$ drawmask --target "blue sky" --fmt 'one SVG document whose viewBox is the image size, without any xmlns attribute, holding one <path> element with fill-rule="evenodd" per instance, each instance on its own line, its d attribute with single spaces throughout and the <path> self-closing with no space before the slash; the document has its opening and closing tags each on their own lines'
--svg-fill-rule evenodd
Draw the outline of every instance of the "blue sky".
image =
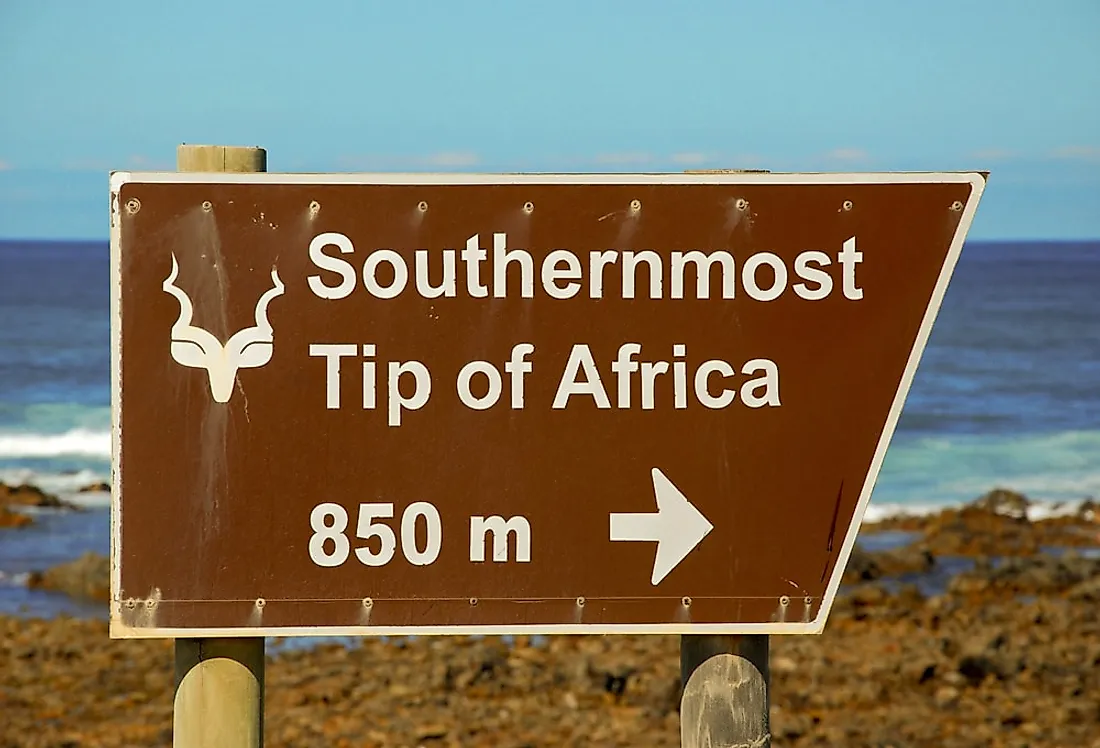
<svg viewBox="0 0 1100 748">
<path fill-rule="evenodd" d="M 993 175 L 970 236 L 976 238 L 1100 238 L 1100 4 L 1097 0 L 799 1 L 778 2 L 607 0 L 415 2 L 169 0 L 121 4 L 79 0 L 1 0 L 0 16 L 0 237 L 106 238 L 108 170 L 171 168 L 180 141 L 265 146 L 271 171 L 469 170 L 660 171 L 718 167 L 842 171 L 986 169 Z"/>
</svg>

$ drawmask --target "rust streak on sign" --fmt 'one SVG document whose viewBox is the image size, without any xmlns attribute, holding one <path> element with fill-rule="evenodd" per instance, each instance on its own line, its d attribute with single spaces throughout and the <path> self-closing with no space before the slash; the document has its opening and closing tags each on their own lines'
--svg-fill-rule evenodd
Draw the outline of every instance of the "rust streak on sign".
<svg viewBox="0 0 1100 748">
<path fill-rule="evenodd" d="M 731 172 L 671 175 L 323 175 L 116 173 L 111 180 L 115 446 L 112 635 L 117 637 L 348 633 L 558 632 L 813 633 L 823 628 L 878 470 L 986 180 L 981 174 L 780 174 Z M 788 614 L 792 584 L 801 598 Z"/>
</svg>

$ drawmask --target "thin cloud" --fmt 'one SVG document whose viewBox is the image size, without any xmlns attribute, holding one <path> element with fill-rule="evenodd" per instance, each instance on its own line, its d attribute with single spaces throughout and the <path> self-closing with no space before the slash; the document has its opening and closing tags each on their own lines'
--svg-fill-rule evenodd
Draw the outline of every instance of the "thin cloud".
<svg viewBox="0 0 1100 748">
<path fill-rule="evenodd" d="M 143 155 L 131 155 L 128 159 L 128 165 L 134 168 L 146 170 L 150 171 L 167 170 L 174 168 L 173 166 L 168 164 L 164 161 L 152 159 Z"/>
<path fill-rule="evenodd" d="M 96 159 L 79 159 L 77 160 L 64 161 L 60 165 L 63 170 L 75 171 L 110 170 L 112 165 L 104 161 Z"/>
<path fill-rule="evenodd" d="M 442 152 L 423 157 L 420 161 L 423 165 L 428 166 L 451 168 L 473 166 L 480 162 L 476 153 L 465 151 L 455 151 L 453 152 Z"/>
<path fill-rule="evenodd" d="M 654 159 L 651 153 L 639 152 L 626 152 L 624 153 L 608 153 L 596 155 L 593 159 L 593 163 L 604 165 L 625 165 L 651 163 Z"/>
<path fill-rule="evenodd" d="M 388 168 L 394 168 L 400 164 L 400 160 L 390 157 L 374 156 L 342 155 L 336 159 L 339 167 L 343 169 L 360 170 L 366 170 Z"/>
<path fill-rule="evenodd" d="M 160 159 L 151 158 L 142 154 L 132 154 L 123 158 L 115 159 L 87 158 L 63 161 L 60 165 L 61 169 L 68 171 L 108 171 L 118 169 L 132 169 L 148 171 L 160 171 L 171 170 L 175 169 L 175 163 Z"/>
<path fill-rule="evenodd" d="M 682 152 L 671 155 L 671 161 L 676 164 L 686 166 L 696 166 L 713 161 L 713 157 L 709 154 L 700 152 Z"/>
<path fill-rule="evenodd" d="M 1051 154 L 1053 158 L 1067 160 L 1090 162 L 1100 162 L 1100 147 L 1094 146 L 1068 146 L 1056 149 Z"/>
<path fill-rule="evenodd" d="M 970 154 L 970 157 L 978 160 L 991 161 L 1006 161 L 1016 158 L 1018 154 L 1013 151 L 1005 149 L 990 148 L 975 151 Z"/>
<path fill-rule="evenodd" d="M 340 156 L 337 160 L 341 168 L 357 170 L 391 170 L 433 168 L 457 168 L 475 166 L 480 160 L 476 153 L 464 151 L 451 151 L 419 156 L 381 155 L 350 155 Z"/>
<path fill-rule="evenodd" d="M 870 155 L 866 150 L 852 147 L 834 148 L 824 154 L 824 158 L 831 161 L 846 162 L 864 162 L 870 160 Z"/>
</svg>

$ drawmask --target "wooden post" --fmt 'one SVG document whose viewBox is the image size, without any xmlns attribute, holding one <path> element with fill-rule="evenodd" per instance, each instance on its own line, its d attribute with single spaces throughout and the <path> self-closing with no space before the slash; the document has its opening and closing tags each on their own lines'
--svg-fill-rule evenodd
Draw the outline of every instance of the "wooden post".
<svg viewBox="0 0 1100 748">
<path fill-rule="evenodd" d="M 256 637 L 229 639 L 176 639 L 175 644 L 175 668 L 176 684 L 173 721 L 173 748 L 260 748 L 263 744 L 264 638 Z"/>
<path fill-rule="evenodd" d="M 222 639 L 176 639 L 175 644 L 175 686 L 173 728 L 173 748 L 261 748 L 263 744 L 265 658 L 263 637 Z M 266 151 L 261 148 L 193 145 L 180 145 L 177 152 L 177 170 L 189 172 L 266 172 Z"/>
<path fill-rule="evenodd" d="M 681 640 L 681 675 L 683 686 L 681 701 L 681 748 L 769 748 L 771 744 L 770 719 L 769 637 L 765 635 L 682 635 Z M 763 169 L 698 169 L 684 171 L 688 174 L 742 173 L 770 173 Z"/>
<path fill-rule="evenodd" d="M 681 702 L 681 748 L 768 748 L 771 744 L 770 725 L 769 666 L 769 637 L 765 635 L 682 635 L 681 640 L 681 672 L 683 687 Z"/>
<path fill-rule="evenodd" d="M 179 145 L 177 152 L 177 171 L 186 172 L 266 172 L 266 150 L 256 147 L 242 147 L 195 145 Z"/>
</svg>

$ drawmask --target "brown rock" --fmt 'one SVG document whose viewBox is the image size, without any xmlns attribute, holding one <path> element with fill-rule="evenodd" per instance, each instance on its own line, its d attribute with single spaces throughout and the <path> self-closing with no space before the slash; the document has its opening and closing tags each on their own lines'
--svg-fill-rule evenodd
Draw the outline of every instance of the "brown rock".
<svg viewBox="0 0 1100 748">
<path fill-rule="evenodd" d="M 997 514 L 1018 519 L 1027 519 L 1028 512 L 1031 502 L 1025 495 L 1006 489 L 996 488 L 972 502 L 969 506 Z"/>
<path fill-rule="evenodd" d="M 1075 514 L 1077 518 L 1094 523 L 1100 522 L 1100 502 L 1090 498 L 1082 502 L 1077 509 Z"/>
<path fill-rule="evenodd" d="M 8 486 L 0 481 L 0 506 L 18 506 L 48 508 L 64 508 L 68 509 L 75 508 L 72 504 L 63 501 L 54 495 L 45 492 L 37 486 L 25 484 L 14 486 Z"/>
<path fill-rule="evenodd" d="M 1081 603 L 1096 605 L 1100 603 L 1100 576 L 1094 576 L 1073 586 L 1067 593 L 1070 600 Z"/>
<path fill-rule="evenodd" d="M 956 705 L 960 697 L 960 693 L 956 688 L 949 686 L 944 686 L 937 689 L 934 695 L 934 701 L 937 707 L 943 708 Z"/>
<path fill-rule="evenodd" d="M 98 482 L 81 487 L 77 493 L 104 492 L 110 493 L 111 489 L 110 484 L 103 482 Z"/>
<path fill-rule="evenodd" d="M 1099 746 L 1100 619 L 1090 584 L 1100 577 L 1084 557 L 1037 557 L 980 566 L 978 575 L 992 592 L 940 596 L 928 600 L 893 583 L 868 582 L 838 597 L 832 618 L 821 636 L 771 637 L 772 725 L 774 747 L 832 745 L 856 748 L 918 746 L 965 748 L 981 746 Z M 512 647 L 495 637 L 421 637 L 390 642 L 365 637 L 352 649 L 337 646 L 273 653 L 267 667 L 265 744 L 272 748 L 326 746 L 471 746 L 633 746 L 647 748 L 679 746 L 679 639 L 675 636 L 549 636 L 543 643 L 520 637 Z M 104 622 L 63 619 L 45 621 L 0 617 L 0 747 L 171 745 L 173 668 L 171 641 L 110 641 Z M 1010 580 L 1037 589 L 1034 600 L 1023 602 L 999 585 Z"/>
<path fill-rule="evenodd" d="M 848 584 L 910 574 L 925 574 L 935 567 L 935 558 L 927 549 L 918 545 L 911 545 L 900 548 L 874 552 L 867 552 L 857 545 L 853 552 L 845 570 L 844 581 Z"/>
<path fill-rule="evenodd" d="M 962 508 L 948 508 L 929 516 L 898 516 L 867 524 L 860 531 L 867 534 L 890 530 L 919 532 L 923 537 L 913 545 L 935 556 L 1035 556 L 1046 546 L 1079 547 L 1100 547 L 1100 533 L 1097 526 L 1097 504 L 1090 500 L 1081 504 L 1075 512 L 1034 521 L 1027 519 L 1031 501 L 1021 494 L 1003 489 L 995 489 Z M 861 567 L 857 565 L 853 574 L 861 574 Z M 857 581 L 859 577 L 850 577 L 850 581 Z M 881 568 L 883 561 L 875 558 Z"/>
<path fill-rule="evenodd" d="M 33 524 L 33 519 L 28 515 L 13 511 L 4 506 L 0 506 L 0 528 L 21 528 Z"/>
<path fill-rule="evenodd" d="M 853 584 L 865 581 L 877 580 L 883 576 L 882 570 L 874 553 L 866 551 L 858 542 L 853 548 L 844 571 L 843 582 L 847 584 Z"/>
<path fill-rule="evenodd" d="M 420 725 L 416 727 L 413 733 L 417 741 L 439 740 L 447 736 L 450 730 L 446 725 L 436 723 Z"/>
<path fill-rule="evenodd" d="M 1032 557 L 1003 559 L 998 565 L 982 564 L 967 572 L 958 575 L 949 583 L 949 592 L 955 595 L 985 595 L 1003 598 L 1024 595 L 1058 595 L 1069 593 L 1079 597 L 1088 597 L 1088 581 L 1100 578 L 1100 558 L 1085 558 L 1069 550 L 1061 556 L 1039 555 Z"/>
<path fill-rule="evenodd" d="M 971 686 L 978 686 L 988 677 L 1003 679 L 1013 675 L 1019 668 L 1018 662 L 1014 662 L 1006 658 L 999 658 L 984 654 L 964 656 L 959 662 L 958 671 Z"/>
<path fill-rule="evenodd" d="M 772 672 L 792 673 L 798 670 L 798 664 L 793 658 L 780 656 L 781 657 L 770 658 L 769 667 Z"/>
<path fill-rule="evenodd" d="M 73 561 L 30 575 L 27 586 L 33 589 L 40 589 L 61 592 L 75 598 L 82 598 L 102 602 L 108 602 L 110 598 L 110 562 L 108 558 L 99 554 L 89 552 Z"/>
</svg>

